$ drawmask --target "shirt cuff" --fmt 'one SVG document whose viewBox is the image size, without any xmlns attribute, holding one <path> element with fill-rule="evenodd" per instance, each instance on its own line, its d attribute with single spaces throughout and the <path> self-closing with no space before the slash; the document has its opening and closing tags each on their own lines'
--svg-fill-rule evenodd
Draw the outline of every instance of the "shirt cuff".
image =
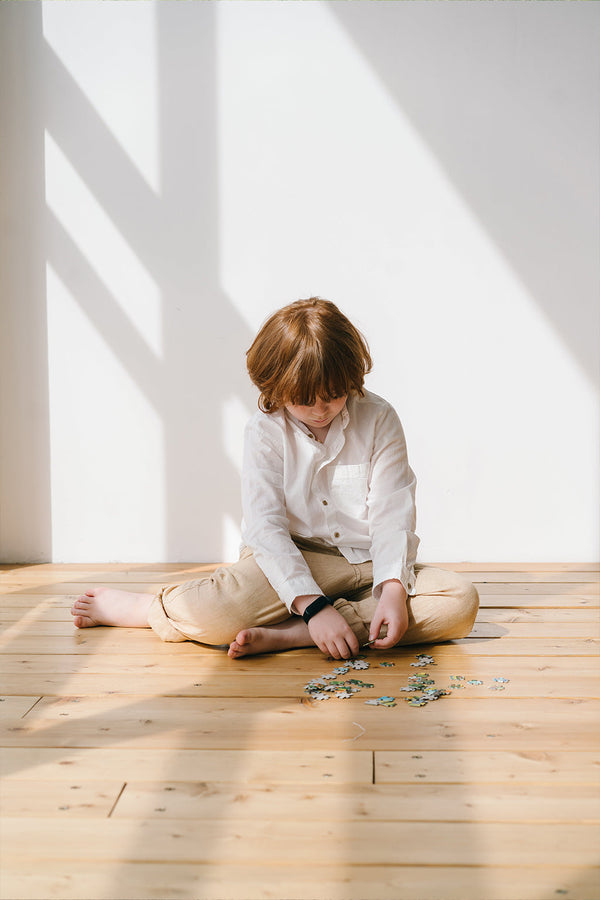
<svg viewBox="0 0 600 900">
<path fill-rule="evenodd" d="M 382 590 L 383 583 L 388 580 L 393 579 L 399 580 L 404 588 L 408 596 L 414 596 L 416 592 L 416 580 L 414 567 L 401 566 L 401 567 L 378 573 L 377 579 L 377 583 L 374 584 L 373 595 L 376 600 L 379 600 Z"/>
<path fill-rule="evenodd" d="M 292 615 L 299 615 L 291 610 L 292 604 L 295 599 L 300 596 L 314 595 L 321 596 L 323 592 L 317 583 L 311 578 L 297 578 L 286 582 L 278 588 L 275 588 L 279 596 Z"/>
</svg>

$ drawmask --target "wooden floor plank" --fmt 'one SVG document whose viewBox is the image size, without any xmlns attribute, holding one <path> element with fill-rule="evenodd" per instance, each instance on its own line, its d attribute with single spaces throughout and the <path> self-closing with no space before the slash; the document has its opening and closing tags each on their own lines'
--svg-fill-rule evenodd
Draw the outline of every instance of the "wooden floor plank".
<svg viewBox="0 0 600 900">
<path fill-rule="evenodd" d="M 155 657 L 174 656 L 204 652 L 215 653 L 214 648 L 206 648 L 188 641 L 174 643 L 162 642 L 150 629 L 102 628 L 79 629 L 68 635 L 12 634 L 0 637 L 0 647 L 3 653 L 68 654 L 113 653 L 120 652 L 131 654 L 141 653 Z M 588 637 L 583 639 L 555 638 L 537 638 L 533 648 L 529 639 L 501 635 L 494 637 L 475 636 L 451 642 L 451 647 L 460 648 L 460 653 L 480 655 L 512 655 L 537 656 L 541 655 L 598 656 L 600 642 L 597 638 Z M 417 652 L 427 652 L 428 645 L 409 645 Z"/>
<path fill-rule="evenodd" d="M 496 583 L 477 583 L 477 589 L 480 596 L 489 596 L 502 595 L 509 593 L 516 595 L 557 595 L 566 596 L 577 595 L 598 598 L 600 591 L 599 586 L 596 582 L 584 584 L 574 582 L 556 583 L 547 582 L 541 583 L 500 582 Z"/>
<path fill-rule="evenodd" d="M 313 677 L 330 671 L 338 664 L 315 650 L 300 651 L 243 658 L 232 660 L 223 651 L 207 650 L 192 654 L 175 654 L 150 661 L 139 654 L 23 654 L 8 653 L 1 656 L 3 674 L 35 673 L 54 674 L 111 674 L 121 676 L 124 688 L 134 693 L 156 693 L 145 690 L 136 691 L 131 676 L 170 675 L 198 676 L 197 680 L 228 675 L 238 678 L 240 684 L 259 676 L 269 678 L 277 684 L 280 678 L 297 678 L 297 686 L 302 686 Z M 457 672 L 478 677 L 501 675 L 510 666 L 510 674 L 519 677 L 556 674 L 563 677 L 600 674 L 600 658 L 596 656 L 583 656 L 575 664 L 570 656 L 535 656 L 532 660 L 521 656 L 497 658 L 491 655 L 467 655 L 453 643 L 428 648 L 436 664 L 425 668 L 433 677 Z M 411 646 L 387 652 L 364 651 L 369 667 L 363 674 L 371 676 L 406 679 L 414 670 L 415 654 Z M 393 663 L 384 667 L 380 662 Z"/>
<path fill-rule="evenodd" d="M 595 792 L 600 785 L 600 750 L 585 751 L 577 750 L 567 751 L 554 749 L 550 750 L 495 751 L 429 750 L 420 748 L 416 750 L 376 751 L 375 756 L 375 780 L 377 784 L 408 783 L 454 783 L 468 784 L 507 783 L 529 785 L 543 784 L 552 785 L 589 785 Z"/>
<path fill-rule="evenodd" d="M 185 782 L 175 780 L 161 783 L 134 781 L 127 784 L 112 814 L 118 818 L 150 819 L 257 820 L 318 822 L 379 821 L 483 822 L 548 823 L 557 822 L 600 823 L 600 796 L 587 786 L 561 785 L 526 786 L 503 785 L 479 785 L 467 790 L 464 784 L 434 784 L 342 786 L 323 785 L 318 791 L 307 790 L 305 786 L 276 786 L 268 783 L 259 787 L 203 781 Z M 27 784 L 28 808 L 35 809 L 36 796 L 46 798 L 43 782 L 36 793 L 35 783 Z M 5 808 L 5 814 L 15 814 Z"/>
<path fill-rule="evenodd" d="M 478 587 L 483 583 L 510 583 L 514 582 L 527 583 L 545 583 L 555 584 L 580 582 L 598 584 L 600 577 L 598 571 L 578 571 L 572 570 L 568 572 L 543 572 L 508 570 L 497 572 L 484 569 L 468 571 L 468 578 Z"/>
<path fill-rule="evenodd" d="M 167 697 L 278 697 L 299 699 L 303 693 L 295 680 L 282 677 L 275 686 L 270 676 L 256 676 L 240 683 L 238 676 L 222 676 L 218 679 L 208 678 L 201 681 L 191 682 L 189 677 L 173 675 L 145 675 L 136 685 L 136 691 L 145 690 L 149 696 L 160 695 Z M 66 694 L 84 697 L 93 697 L 106 693 L 126 695 L 130 693 L 121 675 L 98 675 L 89 673 L 64 677 L 45 674 L 4 676 L 3 685 L 5 691 L 17 694 L 21 690 L 31 693 L 36 691 L 49 697 L 58 697 Z M 584 678 L 579 672 L 576 684 L 571 684 L 561 676 L 546 676 L 518 684 L 511 680 L 510 696 L 529 698 L 600 698 L 600 681 L 596 676 Z M 384 675 L 377 683 L 376 689 L 364 689 L 362 696 L 366 699 L 383 695 L 402 696 L 398 691 L 398 682 Z M 458 701 L 475 696 L 474 689 L 468 687 L 465 694 L 455 695 Z M 435 687 L 448 687 L 444 680 L 438 679 Z"/>
<path fill-rule="evenodd" d="M 581 608 L 591 609 L 597 611 L 600 605 L 600 599 L 594 596 L 549 594 L 542 595 L 522 594 L 518 595 L 511 593 L 509 585 L 504 594 L 480 595 L 480 609 L 501 607 L 511 609 L 529 609 L 550 610 L 554 608 L 565 610 Z"/>
<path fill-rule="evenodd" d="M 497 695 L 492 698 L 455 700 L 446 698 L 422 708 L 412 708 L 400 701 L 395 709 L 367 706 L 360 698 L 325 703 L 288 701 L 276 698 L 244 698 L 243 703 L 234 698 L 155 698 L 114 695 L 106 697 L 64 698 L 42 698 L 25 718 L 0 730 L 0 745 L 73 747 L 120 746 L 220 749 L 247 747 L 266 750 L 275 743 L 281 749 L 338 747 L 361 732 L 360 749 L 406 749 L 412 746 L 434 749 L 459 742 L 466 749 L 547 749 L 549 744 L 564 749 L 573 748 L 573 735 L 577 735 L 577 749 L 591 749 L 596 745 L 600 702 L 593 699 L 512 699 Z"/>
<path fill-rule="evenodd" d="M 490 607 L 481 608 L 477 616 L 477 621 L 488 622 L 558 623 L 592 623 L 596 625 L 600 624 L 600 611 L 596 608 L 579 609 L 567 608 L 532 609 L 528 608 L 515 609 L 505 608 Z"/>
<path fill-rule="evenodd" d="M 347 821 L 341 828 L 332 822 L 320 828 L 317 841 L 313 822 L 279 821 L 276 829 L 266 820 L 220 823 L 181 819 L 173 821 L 114 819 L 21 818 L 15 817 L 0 820 L 2 855 L 8 859 L 30 858 L 34 846 L 38 860 L 87 860 L 195 862 L 221 862 L 262 864 L 273 863 L 320 865 L 328 864 L 377 865 L 543 865 L 548 862 L 548 848 L 552 847 L 552 862 L 556 865 L 588 866 L 596 864 L 599 830 L 582 824 L 538 824 L 534 829 L 528 824 L 509 823 L 421 822 L 393 822 Z"/>
<path fill-rule="evenodd" d="M 116 782 L 9 779 L 1 783 L 0 798 L 3 816 L 103 818 L 172 819 L 234 820 L 311 821 L 383 821 L 550 822 L 600 823 L 600 797 L 586 785 L 531 785 L 489 784 L 467 789 L 464 784 L 410 784 L 356 785 L 321 783 L 315 791 L 311 785 L 284 785 L 270 781 L 255 787 L 246 783 L 169 780 L 142 782 L 136 780 L 123 784 Z"/>
<path fill-rule="evenodd" d="M 201 864 L 183 863 L 118 863 L 70 861 L 67 867 L 63 861 L 47 860 L 35 871 L 26 863 L 5 862 L 2 881 L 3 897 L 12 900 L 141 900 L 228 900 L 315 900 L 316 896 L 330 900 L 437 900 L 555 900 L 563 895 L 574 900 L 596 900 L 600 894 L 600 869 L 553 865 L 512 867 L 391 865 L 383 867 L 340 864 L 334 866 Z"/>
<path fill-rule="evenodd" d="M 283 666 L 278 673 L 261 674 L 264 670 L 247 668 L 238 671 L 195 668 L 182 669 L 178 674 L 157 672 L 131 666 L 127 675 L 112 661 L 113 672 L 94 672 L 100 665 L 92 666 L 90 671 L 79 672 L 73 664 L 71 673 L 67 672 L 64 658 L 61 667 L 53 671 L 51 664 L 39 665 L 51 657 L 39 657 L 36 672 L 27 671 L 22 665 L 12 664 L 13 673 L 3 675 L 2 684 L 6 695 L 24 694 L 94 696 L 105 693 L 129 694 L 133 691 L 139 694 L 192 697 L 268 697 L 303 698 L 305 684 L 313 677 L 322 674 L 317 665 L 306 666 L 306 671 L 287 672 Z M 582 664 L 577 663 L 575 679 L 573 662 L 567 667 L 569 658 L 534 669 L 517 656 L 503 661 L 501 673 L 496 658 L 471 657 L 466 671 L 456 672 L 456 664 L 443 663 L 429 670 L 437 688 L 452 689 L 451 674 L 463 674 L 465 688 L 455 693 L 454 700 L 485 696 L 486 692 L 495 684 L 494 677 L 510 677 L 502 697 L 562 697 L 567 698 L 600 697 L 600 676 L 597 659 L 586 657 Z M 406 667 L 395 666 L 390 670 L 377 667 L 368 670 L 367 680 L 375 687 L 361 689 L 360 699 L 385 695 L 401 696 L 400 687 L 409 685 Z M 468 678 L 482 681 L 482 685 L 469 685 Z"/>
<path fill-rule="evenodd" d="M 373 775 L 373 753 L 367 750 L 332 749 L 320 750 L 303 749 L 290 751 L 266 749 L 213 750 L 183 749 L 112 748 L 66 749 L 20 747 L 0 749 L 0 769 L 4 780 L 29 781 L 67 781 L 71 783 L 120 779 L 126 782 L 135 780 L 160 781 L 169 778 L 223 782 L 318 785 L 327 784 L 371 784 Z"/>
<path fill-rule="evenodd" d="M 125 785 L 118 781 L 102 782 L 62 782 L 45 780 L 22 782 L 14 780 L 3 780 L 0 784 L 0 806 L 5 817 L 36 817 L 45 816 L 62 818 L 67 817 L 105 818 L 109 816 L 117 801 Z"/>
<path fill-rule="evenodd" d="M 591 622 L 558 622 L 554 621 L 494 622 L 476 622 L 471 633 L 472 637 L 493 637 L 526 638 L 530 640 L 535 640 L 559 637 L 564 638 L 600 638 L 600 621 Z M 48 623 L 49 626 L 57 623 Z"/>
<path fill-rule="evenodd" d="M 0 751 L 0 769 L 4 781 L 60 781 L 79 784 L 85 781 L 106 781 L 121 778 L 127 782 L 138 780 L 159 782 L 169 779 L 254 785 L 261 784 L 340 785 L 371 784 L 373 773 L 377 784 L 416 784 L 455 783 L 463 785 L 507 784 L 520 785 L 583 785 L 596 789 L 600 780 L 600 753 L 596 751 L 480 751 L 411 749 L 376 752 L 374 769 L 371 751 L 356 750 L 326 751 L 220 750 L 218 754 L 208 750 L 93 748 L 89 749 L 5 748 Z"/>
</svg>

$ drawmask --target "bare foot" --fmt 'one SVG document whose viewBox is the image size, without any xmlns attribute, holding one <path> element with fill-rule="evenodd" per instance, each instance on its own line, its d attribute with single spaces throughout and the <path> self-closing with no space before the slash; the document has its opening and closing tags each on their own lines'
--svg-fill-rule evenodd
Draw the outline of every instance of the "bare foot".
<svg viewBox="0 0 600 900">
<path fill-rule="evenodd" d="M 245 656 L 309 646 L 315 646 L 306 624 L 301 617 L 295 616 L 283 622 L 272 626 L 253 627 L 240 631 L 229 647 L 228 656 L 235 659 Z"/>
<path fill-rule="evenodd" d="M 75 626 L 79 628 L 98 626 L 148 627 L 148 614 L 154 595 L 143 593 L 136 593 L 100 587 L 88 590 L 77 598 L 71 610 Z"/>
</svg>

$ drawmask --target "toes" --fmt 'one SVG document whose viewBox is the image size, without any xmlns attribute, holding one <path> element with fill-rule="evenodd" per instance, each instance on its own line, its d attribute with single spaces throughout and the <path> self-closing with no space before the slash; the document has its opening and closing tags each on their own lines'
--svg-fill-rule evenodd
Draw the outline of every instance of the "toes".
<svg viewBox="0 0 600 900">
<path fill-rule="evenodd" d="M 72 614 L 76 615 L 78 613 L 75 611 L 85 611 L 89 609 L 89 603 L 85 597 L 79 597 L 74 603 L 71 610 Z"/>
</svg>

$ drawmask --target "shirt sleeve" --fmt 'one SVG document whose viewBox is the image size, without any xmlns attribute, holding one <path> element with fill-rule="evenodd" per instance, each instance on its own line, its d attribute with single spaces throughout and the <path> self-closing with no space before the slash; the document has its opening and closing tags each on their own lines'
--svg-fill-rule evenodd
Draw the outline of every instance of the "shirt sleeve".
<svg viewBox="0 0 600 900">
<path fill-rule="evenodd" d="M 391 406 L 386 407 L 376 424 L 370 470 L 370 479 L 367 503 L 373 567 L 373 594 L 377 600 L 380 596 L 383 582 L 389 579 L 399 579 L 409 596 L 415 592 L 415 577 L 414 568 L 419 540 L 414 530 L 416 526 L 416 511 L 415 504 L 416 478 L 409 465 L 404 432 L 398 416 Z"/>
<path fill-rule="evenodd" d="M 252 549 L 255 560 L 273 588 L 290 611 L 294 599 L 299 596 L 322 593 L 301 553 L 291 538 L 286 510 L 283 473 L 284 459 L 283 446 L 277 446 L 277 441 L 251 419 L 245 433 L 242 478 L 242 500 L 243 516 L 242 537 L 247 546 Z"/>
</svg>

